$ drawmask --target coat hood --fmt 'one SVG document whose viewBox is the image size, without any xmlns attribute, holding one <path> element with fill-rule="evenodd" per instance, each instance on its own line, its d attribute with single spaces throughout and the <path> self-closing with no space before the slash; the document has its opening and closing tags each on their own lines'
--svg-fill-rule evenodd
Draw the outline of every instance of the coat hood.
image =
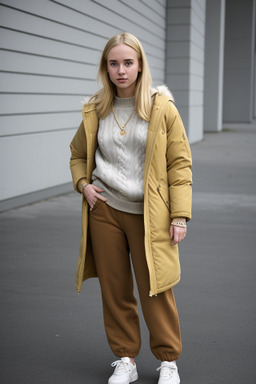
<svg viewBox="0 0 256 384">
<path fill-rule="evenodd" d="M 89 101 L 91 97 L 92 96 L 85 96 L 81 102 L 81 103 L 83 106 L 89 103 Z"/>
<path fill-rule="evenodd" d="M 175 102 L 174 97 L 172 93 L 168 88 L 166 85 L 161 85 L 159 86 L 155 87 L 157 88 L 152 88 L 152 96 L 154 96 L 157 92 L 160 95 L 164 95 L 169 97 L 171 101 Z"/>
</svg>

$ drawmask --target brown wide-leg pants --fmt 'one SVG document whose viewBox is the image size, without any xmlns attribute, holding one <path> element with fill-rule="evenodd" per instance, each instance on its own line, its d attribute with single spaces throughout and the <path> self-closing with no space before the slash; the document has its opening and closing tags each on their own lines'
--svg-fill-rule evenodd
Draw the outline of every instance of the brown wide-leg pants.
<svg viewBox="0 0 256 384">
<path fill-rule="evenodd" d="M 133 280 L 130 259 L 130 253 L 132 261 L 143 313 L 150 335 L 150 348 L 156 358 L 162 361 L 171 361 L 179 358 L 181 351 L 181 342 L 179 320 L 175 301 L 172 289 L 159 294 L 154 297 L 149 297 L 149 275 L 145 256 L 144 239 L 144 226 L 143 215 L 132 214 L 116 210 L 99 199 L 90 214 L 89 223 L 93 249 L 102 294 L 104 322 L 109 345 L 115 355 L 119 357 L 135 357 L 139 352 L 141 344 L 139 320 L 137 308 L 137 303 L 134 293 Z"/>
</svg>

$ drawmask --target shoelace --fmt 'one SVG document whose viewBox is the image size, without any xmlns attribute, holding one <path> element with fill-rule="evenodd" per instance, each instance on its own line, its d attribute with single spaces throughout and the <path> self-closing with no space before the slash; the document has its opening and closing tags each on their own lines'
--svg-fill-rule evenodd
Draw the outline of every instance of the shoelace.
<svg viewBox="0 0 256 384">
<path fill-rule="evenodd" d="M 157 371 L 161 370 L 161 376 L 164 378 L 172 378 L 173 374 L 176 369 L 176 366 L 174 365 L 170 365 L 167 363 L 163 362 L 160 367 L 156 369 Z"/>
<path fill-rule="evenodd" d="M 126 363 L 122 360 L 118 360 L 112 363 L 111 364 L 112 367 L 116 367 L 115 372 L 115 373 L 119 373 L 128 372 L 129 374 L 128 364 Z"/>
</svg>

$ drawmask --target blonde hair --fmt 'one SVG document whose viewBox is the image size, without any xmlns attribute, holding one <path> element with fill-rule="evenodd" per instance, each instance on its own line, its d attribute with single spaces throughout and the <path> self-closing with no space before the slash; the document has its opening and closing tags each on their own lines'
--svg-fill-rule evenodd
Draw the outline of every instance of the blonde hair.
<svg viewBox="0 0 256 384">
<path fill-rule="evenodd" d="M 97 115 L 102 119 L 106 117 L 110 112 L 112 103 L 116 93 L 116 87 L 112 82 L 109 77 L 107 69 L 107 60 L 110 50 L 114 47 L 122 43 L 127 45 L 135 50 L 138 56 L 138 59 L 141 66 L 141 70 L 138 74 L 135 91 L 135 108 L 140 118 L 141 118 L 149 122 L 151 113 L 151 92 L 152 80 L 144 50 L 138 39 L 133 35 L 129 33 L 120 33 L 111 38 L 106 45 L 102 53 L 98 74 L 98 80 L 100 80 L 103 86 L 103 88 L 93 95 L 89 102 L 95 103 Z"/>
</svg>

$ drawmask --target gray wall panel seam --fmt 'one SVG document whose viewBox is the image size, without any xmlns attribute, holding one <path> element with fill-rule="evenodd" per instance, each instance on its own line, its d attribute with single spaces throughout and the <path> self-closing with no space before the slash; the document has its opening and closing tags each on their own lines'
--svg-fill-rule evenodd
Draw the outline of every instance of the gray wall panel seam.
<svg viewBox="0 0 256 384">
<path fill-rule="evenodd" d="M 23 136 L 36 135 L 41 134 L 45 134 L 54 132 L 58 132 L 71 131 L 77 130 L 77 127 L 72 127 L 74 128 L 64 128 L 41 131 L 27 132 L 26 132 L 10 134 L 6 134 L 2 135 L 0 133 L 0 138 L 9 137 Z"/>
<path fill-rule="evenodd" d="M 0 117 L 3 116 L 3 117 L 14 116 L 23 116 L 40 115 L 56 114 L 69 113 L 77 113 L 81 112 L 82 107 L 81 109 L 77 110 L 64 110 L 60 111 L 56 110 L 57 111 L 52 111 L 40 112 L 42 111 L 36 112 L 19 113 L 1 114 L 0 113 Z M 85 96 L 87 96 L 86 94 Z"/>
<path fill-rule="evenodd" d="M 56 56 L 52 56 L 40 54 L 30 52 L 14 50 L 13 49 L 1 48 L 0 47 L 0 51 L 2 51 L 14 53 L 25 55 L 27 55 L 35 57 L 39 57 L 49 59 L 62 61 L 66 62 L 82 64 L 89 65 L 95 67 L 95 64 L 93 63 L 76 60 L 71 59 L 63 58 Z"/>
<path fill-rule="evenodd" d="M 68 79 L 75 80 L 90 81 L 95 82 L 95 79 L 85 78 L 80 77 L 76 77 L 60 75 L 54 75 L 43 73 L 36 73 L 24 72 L 8 71 L 4 70 L 0 70 L 0 73 L 11 74 L 22 75 L 33 76 L 42 77 L 53 78 Z"/>
</svg>

